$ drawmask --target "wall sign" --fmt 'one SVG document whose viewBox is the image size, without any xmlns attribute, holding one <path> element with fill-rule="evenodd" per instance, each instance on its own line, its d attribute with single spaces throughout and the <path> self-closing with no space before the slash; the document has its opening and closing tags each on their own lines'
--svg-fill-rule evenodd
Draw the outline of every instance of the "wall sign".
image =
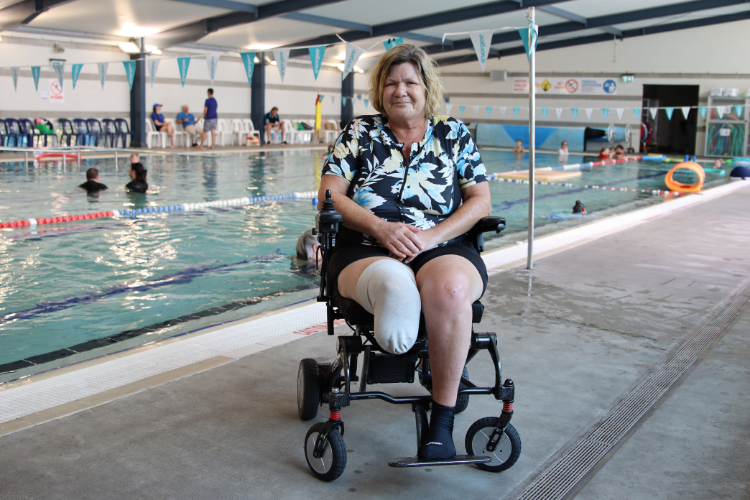
<svg viewBox="0 0 750 500">
<path fill-rule="evenodd" d="M 618 85 L 616 80 L 611 78 L 588 78 L 566 77 L 537 77 L 535 93 L 540 94 L 566 94 L 589 95 L 612 95 L 617 94 L 617 89 Z M 528 94 L 529 90 L 529 78 L 513 78 L 513 93 L 523 93 Z"/>
</svg>

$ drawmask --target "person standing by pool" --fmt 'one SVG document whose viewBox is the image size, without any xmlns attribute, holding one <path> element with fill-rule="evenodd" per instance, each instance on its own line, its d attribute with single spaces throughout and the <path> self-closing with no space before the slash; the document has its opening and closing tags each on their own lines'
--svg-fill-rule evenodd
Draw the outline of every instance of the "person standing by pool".
<svg viewBox="0 0 750 500">
<path fill-rule="evenodd" d="M 141 163 L 132 163 L 129 172 L 129 177 L 133 180 L 125 186 L 128 190 L 139 193 L 146 193 L 148 189 L 148 184 L 146 180 L 147 176 L 147 171 Z"/>
<path fill-rule="evenodd" d="M 183 130 L 187 133 L 190 138 L 191 143 L 194 147 L 196 144 L 196 137 L 195 118 L 193 114 L 189 112 L 189 107 L 186 105 L 182 105 L 182 111 L 177 117 L 175 121 L 183 126 Z"/>
<path fill-rule="evenodd" d="M 99 171 L 95 168 L 89 168 L 86 173 L 87 181 L 79 186 L 81 188 L 86 190 L 88 195 L 97 195 L 100 191 L 108 189 L 107 186 L 99 182 Z"/>
<path fill-rule="evenodd" d="M 171 144 L 172 148 L 175 148 L 175 135 L 176 131 L 174 125 L 171 121 L 165 121 L 164 115 L 161 112 L 162 104 L 154 104 L 153 108 L 153 112 L 151 117 L 157 132 L 163 131 L 167 133 L 171 139 Z"/>
<path fill-rule="evenodd" d="M 204 122 L 203 130 L 200 141 L 198 145 L 198 149 L 202 149 L 208 132 L 210 131 L 211 135 L 211 144 L 210 149 L 215 149 L 215 132 L 218 121 L 218 116 L 217 112 L 218 104 L 216 100 L 213 96 L 214 92 L 212 88 L 208 88 L 207 91 L 208 98 L 205 100 L 203 116 Z"/>
</svg>

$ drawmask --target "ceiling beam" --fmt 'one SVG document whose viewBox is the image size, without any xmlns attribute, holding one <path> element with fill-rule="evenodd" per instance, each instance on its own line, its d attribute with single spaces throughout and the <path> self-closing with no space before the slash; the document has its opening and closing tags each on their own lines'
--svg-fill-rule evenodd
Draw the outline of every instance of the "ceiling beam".
<svg viewBox="0 0 750 500">
<path fill-rule="evenodd" d="M 205 19 L 199 21 L 151 35 L 145 38 L 147 43 L 161 49 L 167 48 L 184 43 L 193 43 L 211 33 L 227 28 L 253 22 L 303 10 L 339 2 L 343 0 L 282 0 L 275 2 L 261 5 L 256 7 L 254 12 L 236 11 L 223 15 Z M 206 4 L 214 0 L 205 0 Z"/>
<path fill-rule="evenodd" d="M 538 38 L 555 35 L 575 32 L 593 28 L 612 28 L 612 25 L 641 21 L 656 18 L 695 12 L 702 10 L 747 4 L 747 0 L 699 0 L 659 7 L 619 13 L 610 15 L 588 18 L 585 27 L 581 22 L 572 21 L 542 26 L 539 26 Z M 423 47 L 429 54 L 435 54 L 457 50 L 472 49 L 472 42 L 468 39 L 462 40 L 454 40 L 453 49 L 446 48 L 438 44 Z M 493 35 L 492 44 L 515 42 L 520 40 L 518 34 L 514 32 L 497 33 Z M 624 33 L 618 30 L 618 38 L 624 37 Z M 609 35 L 608 40 L 613 39 Z"/>
<path fill-rule="evenodd" d="M 338 34 L 347 42 L 351 42 L 376 37 L 385 37 L 392 36 L 397 33 L 412 32 L 417 30 L 490 16 L 523 10 L 531 6 L 541 6 L 568 1 L 570 0 L 524 0 L 524 7 L 514 1 L 496 1 L 464 8 L 441 12 L 372 26 L 371 34 L 353 30 Z M 331 34 L 287 45 L 284 47 L 294 49 L 294 47 L 313 45 L 325 45 L 340 42 L 337 34 Z M 292 50 L 289 57 L 297 57 L 307 55 L 308 51 L 304 50 Z"/>
<path fill-rule="evenodd" d="M 584 17 L 565 10 L 554 6 L 545 6 L 543 7 L 539 7 L 539 10 L 568 20 L 580 23 L 584 26 L 588 27 L 588 19 Z M 622 36 L 622 32 L 614 27 L 599 27 L 598 29 L 620 37 Z"/>
<path fill-rule="evenodd" d="M 341 28 L 353 31 L 362 31 L 360 32 L 371 34 L 373 28 L 369 25 L 321 16 L 314 15 L 298 12 L 281 15 L 280 17 L 288 19 L 306 22 L 323 25 Z"/>
<path fill-rule="evenodd" d="M 220 8 L 233 11 L 249 13 L 256 13 L 258 8 L 254 5 L 230 0 L 171 0 L 176 2 L 187 3 L 210 7 Z"/>
<path fill-rule="evenodd" d="M 29 23 L 41 14 L 56 6 L 73 1 L 75 0 L 24 0 L 0 9 L 0 31 L 8 30 Z"/>
<path fill-rule="evenodd" d="M 746 20 L 750 20 L 750 11 L 738 13 L 680 22 L 649 27 L 632 29 L 623 31 L 623 39 L 664 33 Z M 612 37 L 608 34 L 595 35 L 542 43 L 537 44 L 537 51 L 542 51 L 610 41 Z M 477 60 L 475 53 L 466 55 L 439 59 L 435 60 L 441 67 L 475 61 Z M 526 49 L 522 46 L 504 49 L 499 51 L 499 57 L 524 54 Z"/>
</svg>

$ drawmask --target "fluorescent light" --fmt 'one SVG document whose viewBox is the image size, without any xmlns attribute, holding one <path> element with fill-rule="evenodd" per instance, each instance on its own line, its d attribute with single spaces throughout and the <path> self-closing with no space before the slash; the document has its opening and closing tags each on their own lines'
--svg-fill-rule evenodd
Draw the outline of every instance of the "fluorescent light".
<svg viewBox="0 0 750 500">
<path fill-rule="evenodd" d="M 364 73 L 364 72 L 360 67 L 356 66 L 354 67 L 354 71 L 360 73 Z"/>
<path fill-rule="evenodd" d="M 2 40 L 2 36 L 0 36 L 0 43 Z"/>
<path fill-rule="evenodd" d="M 256 57 L 254 57 L 254 63 L 259 63 L 259 59 Z"/>
<path fill-rule="evenodd" d="M 135 38 L 147 36 L 156 33 L 159 29 L 140 27 L 136 26 L 131 23 L 126 23 L 117 33 L 116 35 L 131 38 Z"/>
<path fill-rule="evenodd" d="M 140 50 L 136 44 L 132 42 L 120 42 L 118 45 L 123 52 L 130 53 L 138 53 L 141 51 Z"/>
<path fill-rule="evenodd" d="M 343 52 L 336 56 L 336 59 L 341 60 L 343 61 L 346 57 L 346 52 Z"/>
<path fill-rule="evenodd" d="M 247 47 L 247 50 L 258 51 L 264 51 L 270 49 L 275 46 L 263 44 L 254 44 Z"/>
<path fill-rule="evenodd" d="M 159 55 L 163 53 L 158 49 L 158 48 L 154 46 L 146 45 L 145 47 L 145 51 L 149 53 Z"/>
<path fill-rule="evenodd" d="M 345 67 L 345 66 L 342 62 L 341 64 L 337 64 L 336 67 L 342 72 L 344 71 Z"/>
</svg>

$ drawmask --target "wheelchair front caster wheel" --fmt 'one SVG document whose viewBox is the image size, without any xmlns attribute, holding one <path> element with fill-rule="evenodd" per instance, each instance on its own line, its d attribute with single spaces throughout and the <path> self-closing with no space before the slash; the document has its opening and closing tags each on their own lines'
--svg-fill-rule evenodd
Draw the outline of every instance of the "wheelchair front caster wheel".
<svg viewBox="0 0 750 500">
<path fill-rule="evenodd" d="M 326 437 L 326 442 L 323 454 L 320 458 L 315 458 L 313 454 L 318 437 L 325 430 L 326 426 L 325 422 L 313 424 L 307 433 L 305 440 L 305 454 L 308 465 L 315 476 L 319 479 L 326 481 L 332 481 L 340 477 L 345 468 L 347 460 L 347 455 L 344 440 L 337 428 L 333 427 Z"/>
<path fill-rule="evenodd" d="M 320 386 L 318 364 L 314 359 L 307 358 L 300 361 L 297 383 L 297 403 L 300 419 L 304 421 L 310 420 L 316 417 L 320 401 Z"/>
<path fill-rule="evenodd" d="M 508 469 L 516 463 L 521 453 L 521 442 L 519 434 L 511 424 L 507 425 L 494 452 L 487 451 L 486 447 L 495 427 L 497 417 L 485 417 L 476 421 L 467 432 L 465 442 L 466 451 L 468 455 L 485 456 L 493 457 L 490 462 L 477 464 L 480 469 L 492 472 L 500 472 Z"/>
</svg>

